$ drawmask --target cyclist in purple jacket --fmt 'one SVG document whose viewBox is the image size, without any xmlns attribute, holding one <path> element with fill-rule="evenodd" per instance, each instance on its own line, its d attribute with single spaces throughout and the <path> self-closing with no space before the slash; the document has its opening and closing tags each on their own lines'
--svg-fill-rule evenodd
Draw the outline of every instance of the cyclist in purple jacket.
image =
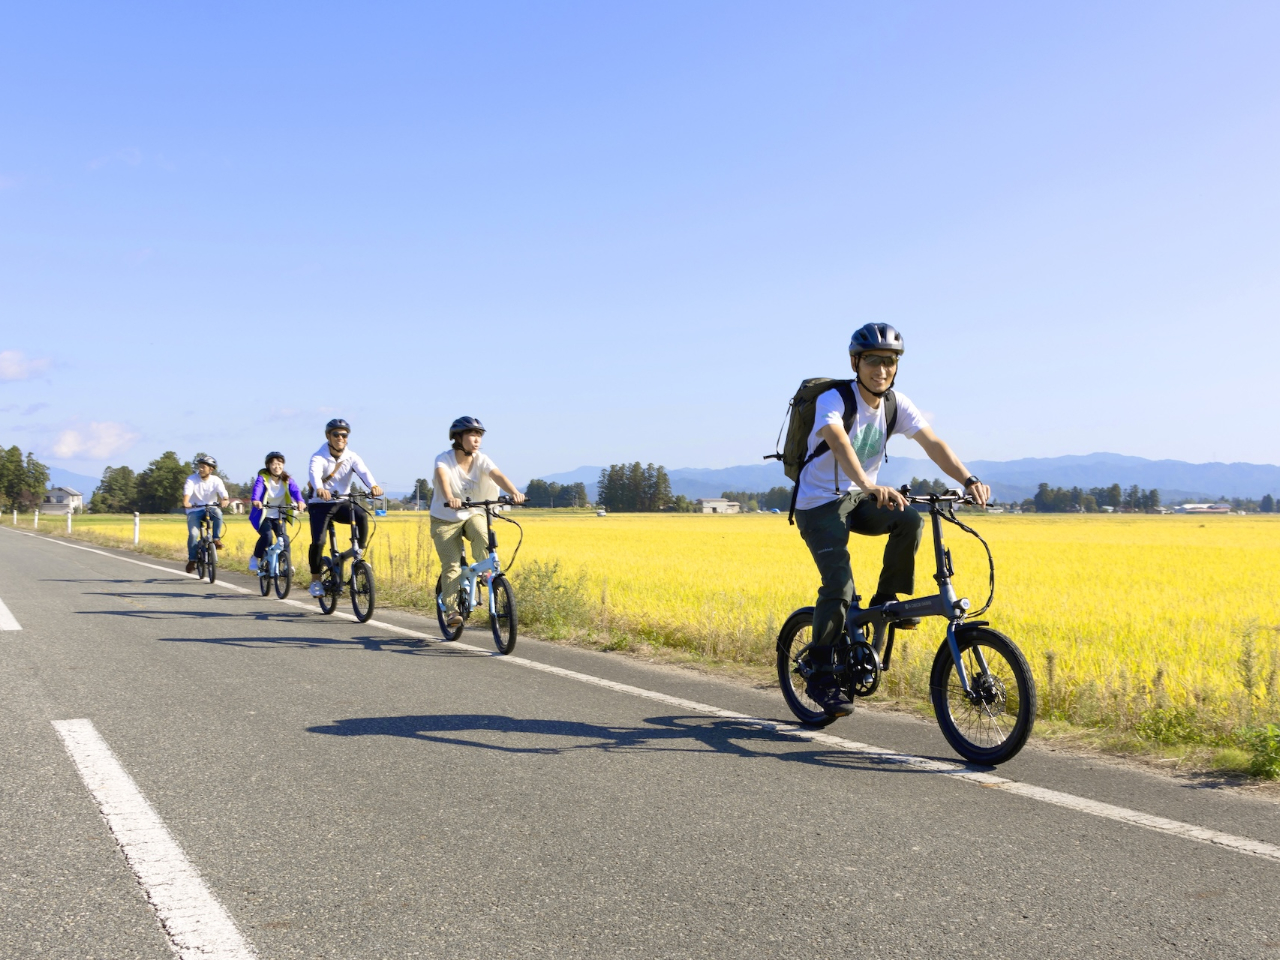
<svg viewBox="0 0 1280 960">
<path fill-rule="evenodd" d="M 285 470 L 285 456 L 277 451 L 272 451 L 265 457 L 265 466 L 256 476 L 251 494 L 250 523 L 260 534 L 248 567 L 252 571 L 257 571 L 259 563 L 275 538 L 283 536 L 284 512 L 291 501 L 296 511 L 305 510 L 305 504 L 296 481 Z"/>
</svg>

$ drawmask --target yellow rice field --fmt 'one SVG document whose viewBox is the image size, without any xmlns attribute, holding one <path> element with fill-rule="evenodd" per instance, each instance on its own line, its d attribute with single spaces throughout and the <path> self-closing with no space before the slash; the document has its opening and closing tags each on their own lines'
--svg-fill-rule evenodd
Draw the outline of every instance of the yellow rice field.
<svg viewBox="0 0 1280 960">
<path fill-rule="evenodd" d="M 1193 707 L 1215 713 L 1246 710 L 1255 719 L 1277 719 L 1277 668 L 1280 664 L 1280 517 L 1035 515 L 966 517 L 991 544 L 997 567 L 996 601 L 986 618 L 1020 645 L 1037 673 L 1043 711 L 1079 719 L 1158 706 Z M 814 602 L 816 570 L 797 532 L 780 514 L 727 516 L 630 514 L 599 518 L 590 512 L 520 511 L 527 536 L 513 579 L 533 562 L 558 565 L 562 581 L 581 585 L 584 629 L 689 649 L 712 659 L 770 663 L 775 632 L 791 609 Z M 394 513 L 380 520 L 370 553 L 384 596 L 420 604 L 438 572 L 424 516 Z M 944 530 L 955 558 L 958 591 L 978 605 L 986 598 L 986 562 L 979 543 L 949 525 Z M 182 517 L 145 517 L 141 543 L 150 551 L 173 554 L 186 542 Z M 872 593 L 883 541 L 854 536 L 851 544 L 858 587 L 864 597 Z M 928 621 L 910 640 L 902 674 L 924 670 L 942 636 L 940 621 Z M 132 539 L 132 518 L 76 517 L 77 533 L 119 542 Z M 229 517 L 226 562 L 244 569 L 255 536 L 244 517 Z M 927 528 L 917 578 L 917 593 L 931 592 L 933 567 Z M 508 558 L 515 543 L 514 527 L 499 526 L 500 543 Z M 1252 665 L 1241 661 L 1247 647 L 1257 651 Z M 1242 669 L 1255 680 L 1245 697 Z M 52 533 L 62 529 L 62 519 L 49 522 Z"/>
</svg>

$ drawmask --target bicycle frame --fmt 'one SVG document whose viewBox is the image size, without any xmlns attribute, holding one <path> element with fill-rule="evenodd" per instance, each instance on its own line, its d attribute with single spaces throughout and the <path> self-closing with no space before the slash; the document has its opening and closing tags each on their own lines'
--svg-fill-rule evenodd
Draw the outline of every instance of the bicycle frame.
<svg viewBox="0 0 1280 960">
<path fill-rule="evenodd" d="M 964 665 L 955 631 L 964 623 L 971 604 L 968 599 L 958 597 L 951 582 L 954 571 L 949 550 L 945 547 L 942 526 L 943 504 L 959 502 L 962 498 L 954 493 L 922 497 L 908 497 L 909 502 L 928 503 L 933 534 L 936 571 L 934 577 L 940 591 L 935 595 L 863 608 L 857 606 L 857 600 L 850 606 L 846 620 L 847 637 L 863 633 L 867 627 L 872 631 L 871 643 L 885 670 L 889 666 L 895 633 L 894 622 L 910 617 L 940 616 L 948 620 L 946 636 L 963 692 L 971 698 L 973 693 Z M 971 649 L 982 672 L 987 672 L 988 666 L 979 647 Z"/>
<path fill-rule="evenodd" d="M 462 613 L 464 617 L 474 610 L 477 602 L 478 584 L 487 574 L 486 584 L 499 575 L 503 569 L 497 553 L 497 541 L 493 523 L 494 517 L 493 504 L 506 501 L 475 501 L 465 500 L 464 507 L 482 507 L 485 514 L 488 533 L 487 538 L 487 552 L 484 558 L 471 565 L 463 563 L 460 575 L 462 579 L 460 586 L 463 592 L 463 602 L 466 608 Z M 493 591 L 489 591 L 488 611 L 492 616 L 497 616 L 496 601 Z"/>
<path fill-rule="evenodd" d="M 344 571 L 346 561 L 350 559 L 362 560 L 364 548 L 358 541 L 358 527 L 353 516 L 350 525 L 351 546 L 349 549 L 339 552 L 337 547 L 336 532 L 333 521 L 330 519 L 326 522 L 330 554 L 335 566 L 338 581 L 340 585 L 345 582 Z M 362 495 L 358 494 L 343 494 L 332 497 L 336 501 L 347 500 L 354 510 L 360 510 L 367 514 L 369 512 L 358 502 Z"/>
<path fill-rule="evenodd" d="M 279 575 L 279 558 L 286 546 L 291 545 L 292 537 L 289 527 L 299 522 L 294 511 L 286 511 L 284 507 L 280 508 L 282 525 L 282 533 L 267 549 L 264 556 L 265 563 L 260 569 L 260 575 L 274 577 Z M 270 518 L 264 516 L 262 522 L 268 522 Z"/>
</svg>

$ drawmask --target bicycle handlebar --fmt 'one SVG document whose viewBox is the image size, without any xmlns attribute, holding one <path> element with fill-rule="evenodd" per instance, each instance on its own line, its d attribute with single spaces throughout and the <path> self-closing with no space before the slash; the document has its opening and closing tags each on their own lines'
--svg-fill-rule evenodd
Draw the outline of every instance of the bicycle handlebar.
<svg viewBox="0 0 1280 960">
<path fill-rule="evenodd" d="M 512 497 L 504 495 L 495 500 L 484 500 L 474 501 L 469 498 L 462 500 L 463 507 L 475 507 L 497 505 L 515 505 L 515 501 Z"/>
<path fill-rule="evenodd" d="M 904 484 L 898 491 L 909 503 L 934 504 L 943 503 L 956 503 L 970 505 L 978 505 L 978 501 L 973 496 L 956 489 L 949 490 L 944 494 L 934 494 L 920 495 L 911 493 L 908 485 Z"/>
</svg>

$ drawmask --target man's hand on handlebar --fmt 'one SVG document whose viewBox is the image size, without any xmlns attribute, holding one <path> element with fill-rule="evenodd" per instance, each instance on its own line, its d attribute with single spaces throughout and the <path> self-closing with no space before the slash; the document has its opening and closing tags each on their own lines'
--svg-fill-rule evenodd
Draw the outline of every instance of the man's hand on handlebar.
<svg viewBox="0 0 1280 960">
<path fill-rule="evenodd" d="M 985 508 L 990 496 L 990 487 L 986 484 L 980 482 L 969 485 L 964 489 L 967 496 L 971 497 L 977 506 Z"/>
<path fill-rule="evenodd" d="M 517 491 L 517 492 L 510 494 L 510 498 L 513 503 L 518 505 L 524 503 L 527 497 L 524 494 Z"/>
<path fill-rule="evenodd" d="M 331 500 L 333 495 L 327 488 L 322 487 L 317 491 L 318 494 L 323 500 L 327 501 Z"/>
<path fill-rule="evenodd" d="M 867 495 L 874 496 L 878 507 L 885 508 L 906 510 L 907 502 L 901 493 L 891 487 L 876 485 L 865 491 Z"/>
<path fill-rule="evenodd" d="M 382 496 L 383 492 L 381 487 L 375 484 L 371 489 L 371 493 L 373 497 L 377 498 Z"/>
</svg>

